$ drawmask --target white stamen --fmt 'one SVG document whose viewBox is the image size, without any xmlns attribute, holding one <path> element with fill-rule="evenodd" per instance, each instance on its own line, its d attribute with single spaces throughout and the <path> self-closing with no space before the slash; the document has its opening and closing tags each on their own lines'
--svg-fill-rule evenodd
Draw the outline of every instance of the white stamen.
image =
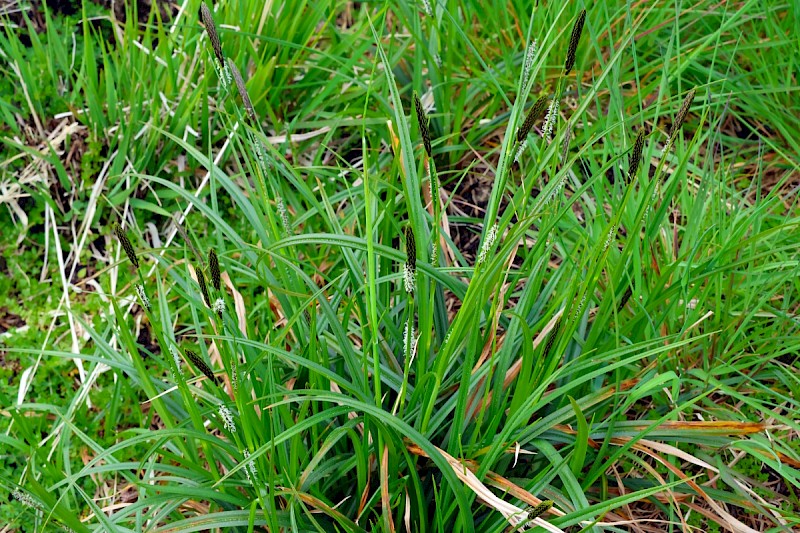
<svg viewBox="0 0 800 533">
<path fill-rule="evenodd" d="M 514 162 L 516 164 L 519 160 L 526 147 L 527 143 L 527 139 L 525 139 L 520 145 L 517 150 L 515 155 Z"/>
<path fill-rule="evenodd" d="M 243 452 L 243 455 L 246 462 L 246 465 L 244 469 L 246 476 L 248 480 L 252 485 L 253 482 L 253 478 L 257 476 L 257 469 L 255 465 L 253 460 L 248 460 L 251 454 L 246 448 Z"/>
<path fill-rule="evenodd" d="M 416 285 L 416 273 L 414 268 L 413 270 L 408 263 L 404 263 L 403 268 L 403 274 L 405 289 L 407 293 L 413 293 Z"/>
<path fill-rule="evenodd" d="M 533 62 L 536 54 L 537 42 L 538 41 L 534 40 L 528 45 L 526 52 L 523 68 L 523 80 L 522 87 L 525 88 L 530 78 Z"/>
<path fill-rule="evenodd" d="M 612 227 L 609 231 L 605 241 L 603 251 L 607 250 L 609 247 L 616 233 L 616 227 Z"/>
<path fill-rule="evenodd" d="M 150 311 L 151 308 L 151 303 L 148 297 L 142 284 L 136 284 L 136 290 L 138 295 L 142 303 L 143 307 Z"/>
<path fill-rule="evenodd" d="M 412 318 L 409 318 L 404 329 L 404 355 L 406 359 L 410 358 L 409 365 L 412 363 L 415 357 L 418 343 L 418 338 L 415 333 L 414 326 L 412 322 Z"/>
<path fill-rule="evenodd" d="M 20 490 L 15 488 L 12 492 L 13 497 L 25 506 L 30 507 L 36 509 L 40 508 L 39 504 L 28 494 Z"/>
<path fill-rule="evenodd" d="M 235 424 L 233 420 L 233 416 L 229 408 L 222 404 L 219 407 L 219 414 L 223 421 L 224 428 L 232 433 L 236 433 L 236 428 Z"/>
<path fill-rule="evenodd" d="M 552 99 L 545 120 L 545 122 L 542 133 L 542 137 L 550 141 L 558 116 L 559 106 L 559 101 L 555 99 Z"/>
<path fill-rule="evenodd" d="M 482 247 L 479 253 L 477 263 L 480 264 L 484 263 L 488 255 L 492 248 L 497 237 L 498 230 L 499 228 L 496 222 L 490 229 L 487 234 Z"/>
<path fill-rule="evenodd" d="M 285 207 L 282 197 L 278 196 L 276 201 L 276 205 L 277 211 L 284 227 L 284 231 L 287 236 L 291 234 L 291 227 L 288 215 L 288 211 Z"/>
</svg>

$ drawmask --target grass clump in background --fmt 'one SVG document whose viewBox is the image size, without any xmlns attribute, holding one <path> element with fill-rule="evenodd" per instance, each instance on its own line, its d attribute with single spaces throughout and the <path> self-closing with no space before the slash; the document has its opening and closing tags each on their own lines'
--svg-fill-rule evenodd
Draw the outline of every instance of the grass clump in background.
<svg viewBox="0 0 800 533">
<path fill-rule="evenodd" d="M 259 5 L 234 1 L 217 6 L 183 3 L 174 11 L 93 15 L 87 5 L 70 17 L 29 10 L 5 21 L 0 50 L 20 88 L 2 99 L 5 208 L 11 215 L 3 246 L 8 272 L 31 271 L 4 281 L 19 321 L 31 320 L 20 301 L 41 285 L 31 309 L 55 311 L 43 338 L 10 329 L 3 334 L 2 357 L 17 368 L 2 387 L 2 485 L 13 499 L 1 509 L 11 528 L 34 531 L 222 530 L 323 531 L 691 530 L 784 531 L 798 527 L 796 398 L 797 218 L 795 202 L 797 80 L 778 77 L 776 71 L 794 72 L 790 17 L 752 2 L 693 6 L 517 5 L 489 12 L 479 3 Z M 56 19 L 79 30 L 80 45 L 57 31 Z M 14 252 L 37 249 L 41 264 L 22 264 Z M 61 95 L 49 104 L 29 97 L 32 88 Z M 103 164 L 87 166 L 76 156 L 94 150 Z M 743 44 L 742 34 L 759 34 L 770 46 Z M 29 69 L 31 56 L 47 68 Z"/>
</svg>

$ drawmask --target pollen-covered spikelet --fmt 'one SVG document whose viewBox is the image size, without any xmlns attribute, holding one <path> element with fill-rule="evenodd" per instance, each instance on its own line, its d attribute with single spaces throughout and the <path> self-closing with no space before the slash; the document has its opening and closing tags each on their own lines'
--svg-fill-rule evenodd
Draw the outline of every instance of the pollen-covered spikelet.
<svg viewBox="0 0 800 533">
<path fill-rule="evenodd" d="M 526 49 L 525 57 L 523 67 L 523 76 L 522 87 L 525 88 L 530 78 L 532 70 L 534 60 L 536 55 L 537 47 L 537 42 L 534 38 L 529 44 Z"/>
<path fill-rule="evenodd" d="M 292 234 L 292 228 L 291 223 L 289 219 L 289 214 L 283 199 L 281 196 L 278 196 L 276 200 L 276 209 L 282 224 L 285 235 L 288 236 Z"/>
<path fill-rule="evenodd" d="M 257 468 L 252 459 L 250 459 L 250 454 L 249 450 L 245 449 L 243 451 L 243 457 L 246 462 L 244 469 L 247 478 L 249 482 L 253 483 L 253 478 L 257 477 Z"/>
<path fill-rule="evenodd" d="M 550 103 L 543 128 L 542 133 L 542 137 L 548 141 L 551 139 L 558 117 L 560 103 L 557 99 L 553 98 Z"/>
<path fill-rule="evenodd" d="M 498 234 L 499 228 L 496 222 L 489 230 L 487 233 L 478 255 L 477 262 L 479 265 L 485 262 L 489 254 L 492 250 Z"/>
<path fill-rule="evenodd" d="M 220 318 L 226 309 L 226 305 L 223 298 L 217 298 L 212 305 L 212 309 Z"/>
<path fill-rule="evenodd" d="M 428 17 L 433 17 L 433 13 L 432 8 L 430 2 L 430 0 L 422 0 L 423 6 L 424 11 Z"/>
<path fill-rule="evenodd" d="M 416 335 L 412 317 L 409 317 L 404 330 L 404 342 L 403 346 L 404 352 L 404 358 L 405 358 L 412 362 L 416 355 L 418 339 Z"/>
<path fill-rule="evenodd" d="M 136 292 L 139 297 L 143 307 L 148 310 L 152 308 L 149 298 L 146 293 L 143 284 L 136 284 Z"/>
<path fill-rule="evenodd" d="M 219 404 L 219 415 L 223 422 L 224 428 L 232 433 L 236 433 L 236 426 L 233 419 L 233 415 L 229 408 L 223 404 Z"/>
<path fill-rule="evenodd" d="M 252 151 L 255 153 L 258 167 L 263 175 L 267 176 L 270 165 L 268 162 L 266 148 L 264 144 L 252 130 L 248 130 L 247 132 Z"/>
<path fill-rule="evenodd" d="M 27 493 L 17 488 L 12 491 L 12 496 L 18 501 L 24 505 L 36 509 L 41 509 L 40 504 L 36 501 Z"/>
</svg>

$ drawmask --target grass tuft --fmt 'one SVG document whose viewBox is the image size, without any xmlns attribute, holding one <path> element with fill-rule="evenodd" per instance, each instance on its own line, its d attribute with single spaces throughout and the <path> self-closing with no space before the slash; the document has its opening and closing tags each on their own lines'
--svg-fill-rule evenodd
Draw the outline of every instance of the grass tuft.
<svg viewBox="0 0 800 533">
<path fill-rule="evenodd" d="M 800 454 L 796 371 L 800 346 L 796 178 L 800 170 L 795 73 L 794 8 L 763 10 L 758 2 L 673 4 L 614 1 L 594 4 L 574 17 L 571 3 L 509 3 L 488 10 L 481 2 L 303 2 L 294 4 L 232 1 L 176 11 L 112 15 L 94 1 L 65 16 L 53 2 L 36 2 L 5 17 L 0 33 L 0 210 L 0 295 L 1 488 L 17 497 L 0 507 L 0 523 L 25 531 L 292 531 L 497 533 L 529 527 L 544 531 L 786 531 L 800 528 Z M 121 227 L 108 242 L 110 220 L 123 220 L 148 247 L 146 263 Z M 656 131 L 669 131 L 666 143 L 645 142 Z M 119 269 L 120 247 L 136 269 Z"/>
</svg>

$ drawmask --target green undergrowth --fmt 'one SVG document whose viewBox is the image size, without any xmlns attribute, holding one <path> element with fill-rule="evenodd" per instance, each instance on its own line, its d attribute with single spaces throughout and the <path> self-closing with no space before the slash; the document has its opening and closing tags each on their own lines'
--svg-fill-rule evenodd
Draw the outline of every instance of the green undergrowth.
<svg viewBox="0 0 800 533">
<path fill-rule="evenodd" d="M 52 23 L 46 39 L 25 46 L 7 24 L 0 50 L 18 65 L 32 53 L 48 69 L 19 71 L 19 81 L 45 93 L 66 87 L 60 99 L 30 110 L 17 90 L 0 107 L 30 123 L 66 105 L 76 129 L 50 156 L 15 124 L 3 130 L 7 174 L 39 161 L 49 177 L 23 185 L 35 214 L 25 221 L 9 207 L 24 252 L 6 265 L 37 279 L 47 251 L 53 294 L 41 282 L 1 281 L 17 295 L 12 311 L 30 321 L 29 334 L 6 334 L 3 355 L 21 368 L 0 389 L 3 488 L 17 497 L 1 515 L 17 530 L 130 531 L 505 531 L 529 527 L 552 531 L 627 531 L 631 521 L 666 531 L 790 531 L 798 526 L 797 355 L 797 211 L 795 207 L 797 79 L 779 76 L 795 67 L 789 5 L 762 10 L 759 2 L 633 5 L 619 2 L 587 7 L 584 25 L 581 4 L 534 6 L 519 1 L 491 11 L 481 2 L 360 4 L 296 2 L 290 7 L 231 1 L 203 14 L 196 2 L 169 21 L 101 18 L 115 40 L 107 43 L 87 9 L 72 21 L 82 36 L 72 55 L 51 45 L 71 38 Z M 31 308 L 57 310 L 54 333 L 43 339 Z M 63 267 L 81 273 L 69 282 L 70 307 L 57 305 L 63 293 L 59 250 L 70 252 Z M 86 165 L 62 162 L 80 131 L 89 150 Z M 37 369 L 28 395 L 16 401 L 25 368 Z M 550 500 L 553 508 L 534 520 L 531 505 Z M 761 47 L 742 40 L 757 34 Z"/>
</svg>

